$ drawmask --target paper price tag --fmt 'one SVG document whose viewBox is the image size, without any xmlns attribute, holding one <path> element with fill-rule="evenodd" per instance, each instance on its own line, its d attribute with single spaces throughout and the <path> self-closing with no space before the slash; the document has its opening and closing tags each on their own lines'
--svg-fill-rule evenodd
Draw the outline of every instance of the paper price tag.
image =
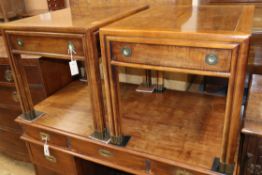
<svg viewBox="0 0 262 175">
<path fill-rule="evenodd" d="M 71 75 L 74 76 L 79 74 L 79 69 L 76 61 L 70 61 L 69 63 Z"/>
<path fill-rule="evenodd" d="M 46 144 L 44 144 L 44 155 L 46 156 L 50 156 L 49 146 Z"/>
</svg>

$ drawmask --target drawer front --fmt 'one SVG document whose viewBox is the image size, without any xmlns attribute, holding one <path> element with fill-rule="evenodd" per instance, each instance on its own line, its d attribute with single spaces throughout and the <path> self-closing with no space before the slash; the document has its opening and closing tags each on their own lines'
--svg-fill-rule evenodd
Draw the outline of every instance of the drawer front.
<svg viewBox="0 0 262 175">
<path fill-rule="evenodd" d="M 94 158 L 100 161 L 104 161 L 109 163 L 110 164 L 114 163 L 112 164 L 125 168 L 129 168 L 133 171 L 139 172 L 143 174 L 144 173 L 146 173 L 146 159 L 145 159 L 141 157 L 130 154 L 126 152 L 121 152 L 110 148 L 106 148 L 90 142 L 85 142 L 80 140 L 74 139 L 72 139 L 72 149 L 78 153 L 83 154 L 86 156 Z"/>
<path fill-rule="evenodd" d="M 29 126 L 22 125 L 24 132 L 26 135 L 36 140 L 40 141 L 44 143 L 45 140 L 43 139 L 47 138 L 48 142 L 48 144 L 67 148 L 68 146 L 68 141 L 67 137 L 48 131 L 44 130 Z"/>
<path fill-rule="evenodd" d="M 0 130 L 1 128 L 5 129 L 15 131 L 13 130 L 18 131 L 20 132 L 21 130 L 21 126 L 20 128 L 19 124 L 14 121 L 16 117 L 20 115 L 22 112 L 19 110 L 12 110 L 1 108 L 0 109 Z"/>
<path fill-rule="evenodd" d="M 11 69 L 9 65 L 0 65 L 0 82 L 14 82 L 14 81 Z"/>
<path fill-rule="evenodd" d="M 220 175 L 219 173 L 213 172 L 209 170 L 200 170 L 198 171 L 194 168 L 190 170 L 186 168 L 182 168 L 178 166 L 169 165 L 164 163 L 153 161 L 152 160 L 151 167 L 151 172 L 152 174 L 161 175 L 195 175 Z M 196 170 L 193 170 L 194 169 Z"/>
<path fill-rule="evenodd" d="M 73 175 L 77 174 L 76 171 L 74 164 L 75 164 L 73 156 L 64 153 L 53 149 L 49 148 L 50 154 L 49 158 L 44 155 L 44 149 L 42 145 L 38 145 L 30 143 L 29 142 L 30 151 L 32 158 L 32 162 L 36 164 L 45 168 L 47 168 L 56 172 L 62 173 L 68 175 Z"/>
<path fill-rule="evenodd" d="M 6 154 L 7 154 L 12 157 L 21 160 L 28 160 L 27 151 L 25 143 L 20 139 L 20 134 L 11 132 L 5 130 L 1 130 L 0 128 L 0 151 L 2 151 Z"/>
<path fill-rule="evenodd" d="M 1 87 L 0 85 L 0 108 L 3 108 L 13 110 L 19 110 L 20 108 L 19 102 L 19 98 L 16 90 L 15 87 Z"/>
<path fill-rule="evenodd" d="M 11 44 L 13 49 L 15 50 L 32 52 L 41 53 L 68 55 L 68 50 L 69 44 L 73 44 L 74 49 L 76 53 L 75 55 L 78 56 L 82 56 L 84 55 L 83 50 L 82 38 L 76 38 L 71 36 L 63 35 L 63 37 L 55 37 L 55 35 L 49 36 L 45 36 L 39 35 L 41 36 L 36 36 L 26 35 L 28 36 L 20 35 L 10 35 Z M 58 33 L 57 36 L 61 36 Z"/>
<path fill-rule="evenodd" d="M 215 49 L 199 48 L 176 46 L 159 45 L 147 44 L 136 44 L 132 43 L 112 42 L 111 44 L 112 58 L 114 60 L 122 62 L 142 64 L 158 66 L 172 67 L 179 68 L 193 69 L 200 70 L 211 71 L 230 72 L 231 54 L 231 50 Z"/>
<path fill-rule="evenodd" d="M 131 173 L 140 174 L 167 175 L 219 175 L 219 173 L 211 172 L 213 171 L 203 169 L 193 170 L 189 169 L 190 166 L 182 165 L 188 168 L 182 168 L 181 165 L 171 165 L 161 162 L 156 161 L 146 157 L 136 155 L 127 152 L 105 147 L 100 145 L 89 142 L 83 141 L 76 139 L 72 139 L 72 150 L 89 157 L 97 159 L 99 162 L 104 161 L 108 163 L 113 163 L 113 165 L 121 167 L 124 171 L 129 168 Z"/>
</svg>

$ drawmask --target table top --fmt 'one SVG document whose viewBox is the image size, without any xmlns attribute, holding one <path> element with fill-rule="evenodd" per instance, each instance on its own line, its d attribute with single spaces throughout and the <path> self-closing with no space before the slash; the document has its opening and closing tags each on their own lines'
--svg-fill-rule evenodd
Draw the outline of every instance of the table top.
<svg viewBox="0 0 262 175">
<path fill-rule="evenodd" d="M 147 8 L 147 5 L 129 5 L 127 6 L 123 4 L 115 4 L 107 3 L 107 4 L 100 6 L 91 5 L 83 9 L 80 5 L 73 8 L 68 8 L 61 10 L 50 12 L 45 13 L 35 16 L 19 20 L 12 22 L 1 24 L 0 27 L 7 29 L 22 30 L 48 31 L 75 32 L 85 32 L 90 29 L 92 30 L 96 30 L 100 27 L 104 25 L 127 16 L 134 13 Z"/>
<path fill-rule="evenodd" d="M 250 87 L 249 97 L 247 107 L 245 118 L 245 122 L 244 127 L 242 130 L 243 133 L 250 134 L 261 135 L 262 137 L 262 87 L 262 76 L 260 75 L 253 75 L 252 80 Z"/>
<path fill-rule="evenodd" d="M 261 1 L 260 3 L 256 2 L 247 2 L 249 3 L 241 2 L 229 2 L 231 1 L 225 2 L 226 1 L 222 2 L 218 2 L 220 1 L 214 2 L 209 2 L 201 0 L 198 0 L 200 4 L 207 4 L 211 3 L 213 5 L 254 5 L 255 7 L 255 9 L 253 21 L 253 33 L 261 32 L 262 30 L 262 5 Z"/>
<path fill-rule="evenodd" d="M 253 33 L 257 33 L 262 32 L 262 4 L 260 5 L 256 5 L 254 16 L 253 23 Z"/>
<path fill-rule="evenodd" d="M 200 6 L 171 6 L 161 5 L 163 6 L 151 7 L 150 9 L 131 16 L 119 21 L 102 28 L 101 31 L 106 32 L 136 33 L 141 35 L 148 34 L 159 34 L 164 33 L 181 34 L 181 33 L 185 34 L 182 38 L 188 38 L 194 35 L 205 34 L 221 36 L 225 35 L 229 35 L 240 38 L 246 38 L 244 37 L 251 34 L 252 28 L 254 10 L 254 6 L 247 6 L 249 5 L 241 6 L 231 5 L 227 6 L 223 5 L 219 6 L 208 5 Z"/>
</svg>

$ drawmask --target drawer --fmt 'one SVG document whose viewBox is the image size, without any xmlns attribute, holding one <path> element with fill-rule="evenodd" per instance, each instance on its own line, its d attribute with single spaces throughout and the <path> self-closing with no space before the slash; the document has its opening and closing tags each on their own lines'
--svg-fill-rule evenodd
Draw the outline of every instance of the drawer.
<svg viewBox="0 0 262 175">
<path fill-rule="evenodd" d="M 20 108 L 19 102 L 19 98 L 17 94 L 17 92 L 15 88 L 16 87 L 1 87 L 0 85 L 0 108 L 7 108 L 11 110 L 19 110 Z"/>
<path fill-rule="evenodd" d="M 51 35 L 46 34 L 46 35 L 41 34 L 29 33 L 24 32 L 24 33 L 20 35 L 18 34 L 12 34 L 10 35 L 10 39 L 11 45 L 14 50 L 30 52 L 38 53 L 42 55 L 45 54 L 68 55 L 68 48 L 69 44 L 73 44 L 74 49 L 76 53 L 75 57 L 76 56 L 82 56 L 84 55 L 82 39 L 79 35 L 75 35 L 73 34 L 69 35 L 63 34 L 64 35 L 59 34 L 55 34 L 55 33 Z"/>
<path fill-rule="evenodd" d="M 42 145 L 37 145 L 32 143 L 28 143 L 30 148 L 30 153 L 32 157 L 32 162 L 35 164 L 48 169 L 61 173 L 65 175 L 77 175 L 75 167 L 74 157 L 68 154 L 49 148 L 50 154 L 52 156 L 46 157 L 44 154 L 44 149 Z"/>
<path fill-rule="evenodd" d="M 181 164 L 176 166 L 157 161 L 150 158 L 130 153 L 126 150 L 125 151 L 111 148 L 93 143 L 76 139 L 72 139 L 72 150 L 96 160 L 98 162 L 105 165 L 109 166 L 111 165 L 115 167 L 117 166 L 121 169 L 126 171 L 130 171 L 131 173 L 140 174 L 164 175 L 219 175 L 219 173 L 216 173 L 209 170 L 198 168 L 192 168 L 188 165 Z M 101 163 L 102 160 L 106 163 Z"/>
<path fill-rule="evenodd" d="M 155 161 L 152 161 L 151 166 L 151 173 L 155 175 L 222 175 L 222 174 L 214 172 L 210 170 L 201 170 L 194 167 L 193 169 L 192 166 L 186 166 L 188 167 L 186 168 L 182 168 L 178 166 L 175 166 L 164 163 L 159 162 Z M 190 167 L 190 169 L 188 168 Z"/>
<path fill-rule="evenodd" d="M 92 158 L 97 160 L 97 162 L 101 163 L 101 161 L 104 161 L 107 166 L 121 167 L 125 170 L 128 169 L 132 171 L 139 172 L 141 172 L 137 174 L 142 174 L 146 173 L 146 159 L 143 158 L 126 152 L 119 151 L 115 149 L 109 148 L 104 147 L 97 144 L 76 139 L 72 139 L 72 150 L 76 151 L 76 152 Z"/>
<path fill-rule="evenodd" d="M 9 130 L 16 131 L 20 131 L 18 132 L 22 131 L 20 126 L 19 125 L 19 124 L 14 121 L 16 117 L 20 115 L 22 112 L 19 110 L 12 110 L 1 108 L 0 109 L 0 129 L 3 128 Z"/>
<path fill-rule="evenodd" d="M 231 54 L 231 50 L 201 48 L 174 46 L 161 45 L 147 44 L 123 43 L 124 42 L 111 42 L 112 59 L 121 62 L 143 64 L 156 66 L 160 66 L 180 68 L 201 70 L 210 71 L 230 72 Z"/>
<path fill-rule="evenodd" d="M 4 130 L 0 129 L 0 151 L 2 151 L 6 154 L 13 157 L 14 158 L 21 160 L 28 160 L 27 151 L 25 143 L 20 139 L 20 134 L 11 132 Z"/>
<path fill-rule="evenodd" d="M 9 65 L 0 65 L 0 82 L 12 82 L 14 81 L 11 69 Z"/>
<path fill-rule="evenodd" d="M 52 132 L 37 128 L 26 125 L 22 125 L 24 132 L 27 136 L 34 139 L 39 141 L 43 142 L 45 141 L 41 138 L 47 137 L 48 139 L 48 144 L 66 148 L 70 145 L 68 145 L 68 141 L 67 137 L 62 135 L 58 134 Z"/>
</svg>

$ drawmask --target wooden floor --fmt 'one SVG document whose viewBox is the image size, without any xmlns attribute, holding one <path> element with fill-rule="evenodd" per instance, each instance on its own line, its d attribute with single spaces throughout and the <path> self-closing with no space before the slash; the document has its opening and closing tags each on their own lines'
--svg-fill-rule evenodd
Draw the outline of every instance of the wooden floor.
<svg viewBox="0 0 262 175">
<path fill-rule="evenodd" d="M 121 87 L 122 107 L 122 129 L 126 135 L 131 135 L 132 137 L 127 147 L 127 148 L 138 151 L 155 155 L 164 158 L 202 167 L 210 169 L 213 162 L 213 157 L 220 157 L 220 151 L 221 147 L 225 105 L 225 97 L 220 97 L 207 95 L 195 94 L 186 92 L 166 91 L 162 94 L 146 94 L 135 92 L 136 86 L 129 85 L 125 85 Z"/>
<path fill-rule="evenodd" d="M 0 154 L 0 175 L 35 175 L 34 169 L 32 165 L 33 164 L 17 161 L 15 160 L 10 158 L 7 156 L 1 153 Z"/>
</svg>

